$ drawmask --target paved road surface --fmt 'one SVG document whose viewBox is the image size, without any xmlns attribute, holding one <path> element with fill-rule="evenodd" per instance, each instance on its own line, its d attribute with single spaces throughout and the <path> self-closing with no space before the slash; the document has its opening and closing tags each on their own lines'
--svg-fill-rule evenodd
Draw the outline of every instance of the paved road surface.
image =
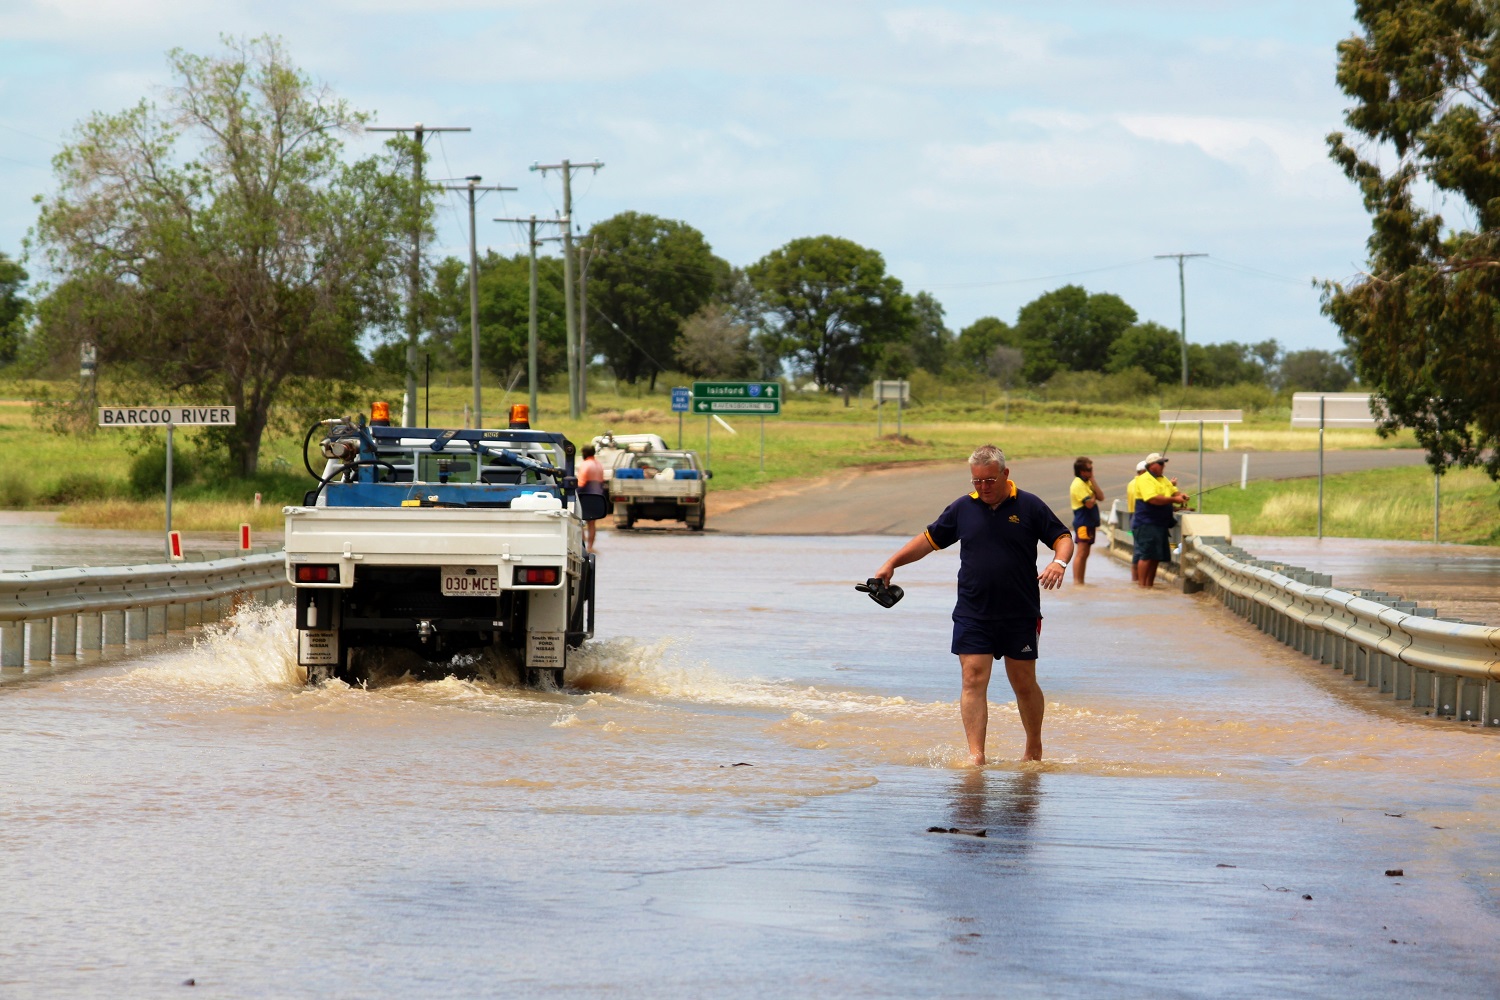
<svg viewBox="0 0 1500 1000">
<path fill-rule="evenodd" d="M 818 535 L 870 534 L 913 535 L 924 528 L 949 501 L 969 490 L 967 470 L 962 464 L 924 464 L 865 472 L 850 472 L 812 483 L 783 495 L 752 503 L 722 514 L 714 513 L 710 494 L 709 530 L 738 534 Z M 1068 509 L 1067 491 L 1073 476 L 1071 458 L 1047 458 L 1011 462 L 1011 475 L 1021 488 L 1037 493 L 1064 517 Z M 1326 451 L 1324 458 L 1325 473 L 1334 473 L 1422 464 L 1423 452 L 1416 449 Z M 1250 476 L 1256 479 L 1281 479 L 1313 476 L 1317 474 L 1318 452 L 1250 452 Z M 1108 499 L 1122 496 L 1136 464 L 1144 456 L 1118 455 L 1095 457 L 1096 473 Z M 1243 451 L 1204 453 L 1204 479 L 1207 488 L 1239 481 Z M 1181 451 L 1170 456 L 1167 475 L 1176 476 L 1182 489 L 1191 494 L 1197 487 L 1197 452 Z M 1205 505 L 1208 512 L 1214 511 L 1211 495 Z"/>
</svg>

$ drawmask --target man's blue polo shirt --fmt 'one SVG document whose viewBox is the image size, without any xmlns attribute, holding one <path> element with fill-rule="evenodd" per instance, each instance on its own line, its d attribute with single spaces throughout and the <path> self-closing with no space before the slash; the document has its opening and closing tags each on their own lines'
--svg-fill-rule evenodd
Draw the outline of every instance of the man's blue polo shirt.
<svg viewBox="0 0 1500 1000">
<path fill-rule="evenodd" d="M 993 510 L 974 492 L 956 500 L 926 529 L 926 537 L 935 549 L 945 549 L 956 541 L 961 541 L 957 601 L 953 616 L 989 620 L 1012 620 L 1033 623 L 1040 617 L 1040 588 L 1037 580 L 1036 547 L 1039 542 L 1053 549 L 1057 541 L 1071 533 L 1038 496 L 1018 489 L 1011 481 L 1009 495 Z"/>
</svg>

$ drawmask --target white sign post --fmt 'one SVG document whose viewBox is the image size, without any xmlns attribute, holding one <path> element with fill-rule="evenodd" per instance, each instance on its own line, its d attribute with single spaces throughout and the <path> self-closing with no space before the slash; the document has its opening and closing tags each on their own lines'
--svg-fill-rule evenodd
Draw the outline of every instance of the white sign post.
<svg viewBox="0 0 1500 1000">
<path fill-rule="evenodd" d="M 100 407 L 98 412 L 99 426 L 104 427 L 141 427 L 166 426 L 165 512 L 166 554 L 169 561 L 174 560 L 172 521 L 173 449 L 174 426 L 231 426 L 235 424 L 236 408 L 232 406 L 205 406 L 164 405 L 137 407 Z"/>
<path fill-rule="evenodd" d="M 1187 423 L 1198 423 L 1198 463 L 1197 496 L 1194 507 L 1198 513 L 1202 513 L 1204 431 L 1204 424 L 1208 422 L 1222 422 L 1227 442 L 1228 424 L 1243 422 L 1243 410 L 1179 410 L 1159 410 L 1159 421 L 1164 424 Z"/>
<path fill-rule="evenodd" d="M 909 382 L 905 380 L 877 380 L 874 384 L 873 393 L 877 406 L 877 436 L 883 436 L 883 402 L 889 398 L 897 402 L 897 437 L 901 434 L 901 419 L 903 406 L 909 401 Z"/>
<path fill-rule="evenodd" d="M 1302 392 L 1293 394 L 1291 427 L 1318 427 L 1319 433 L 1317 527 L 1317 538 L 1321 540 L 1323 533 L 1324 479 L 1324 434 L 1326 426 L 1372 430 L 1380 424 L 1377 414 L 1378 401 L 1370 393 L 1330 392 L 1326 393 Z"/>
</svg>

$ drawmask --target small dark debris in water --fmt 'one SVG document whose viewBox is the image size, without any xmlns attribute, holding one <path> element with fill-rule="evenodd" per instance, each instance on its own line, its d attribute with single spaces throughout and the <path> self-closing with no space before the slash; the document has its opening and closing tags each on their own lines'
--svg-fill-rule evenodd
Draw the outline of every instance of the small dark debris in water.
<svg viewBox="0 0 1500 1000">
<path fill-rule="evenodd" d="M 1270 891 L 1286 893 L 1292 891 L 1287 887 L 1279 887 L 1273 888 L 1268 885 L 1263 883 L 1263 887 Z"/>
<path fill-rule="evenodd" d="M 1445 829 L 1444 827 L 1440 826 L 1432 826 L 1432 829 L 1437 830 L 1441 830 Z"/>
<path fill-rule="evenodd" d="M 944 827 L 934 826 L 928 828 L 927 832 L 970 836 L 974 837 L 987 838 L 987 829 L 967 829 L 952 827 Z"/>
<path fill-rule="evenodd" d="M 1389 943 L 1394 945 L 1399 943 L 1397 939 L 1391 939 L 1390 938 Z"/>
<path fill-rule="evenodd" d="M 745 762 L 738 762 L 731 765 L 727 765 L 729 767 L 741 767 L 754 766 L 753 764 Z M 725 768 L 726 765 L 721 765 L 720 764 L 720 768 Z"/>
<path fill-rule="evenodd" d="M 1398 869 L 1387 869 L 1384 874 L 1389 877 L 1400 877 L 1404 876 L 1404 869 Z"/>
<path fill-rule="evenodd" d="M 1397 818 L 1403 818 L 1405 813 L 1385 813 L 1384 815 L 1388 817 Z"/>
<path fill-rule="evenodd" d="M 189 978 L 185 980 L 181 985 L 186 986 L 196 986 L 196 982 L 195 978 Z"/>
<path fill-rule="evenodd" d="M 1219 868 L 1236 868 L 1238 866 L 1224 863 L 1219 863 L 1214 867 Z"/>
<path fill-rule="evenodd" d="M 1303 894 L 1302 897 L 1303 900 L 1309 900 L 1309 901 L 1313 899 L 1312 895 L 1308 894 Z"/>
</svg>

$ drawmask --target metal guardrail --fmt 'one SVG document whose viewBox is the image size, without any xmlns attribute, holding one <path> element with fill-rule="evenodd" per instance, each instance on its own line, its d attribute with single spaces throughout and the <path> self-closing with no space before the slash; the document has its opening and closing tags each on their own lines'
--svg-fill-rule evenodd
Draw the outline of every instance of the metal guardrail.
<svg viewBox="0 0 1500 1000">
<path fill-rule="evenodd" d="M 1184 542 L 1184 590 L 1207 590 L 1232 610 L 1278 640 L 1368 686 L 1435 717 L 1500 728 L 1500 627 L 1437 619 L 1435 611 L 1381 592 L 1334 590 L 1330 577 L 1300 568 L 1258 560 L 1223 539 L 1191 534 Z"/>
<path fill-rule="evenodd" d="M 48 569 L 0 574 L 0 668 L 24 668 L 28 662 L 55 662 L 106 647 L 147 641 L 150 637 L 220 620 L 250 598 L 269 603 L 290 598 L 292 588 L 286 582 L 284 553 L 277 552 L 193 562 L 117 567 Z"/>
</svg>

